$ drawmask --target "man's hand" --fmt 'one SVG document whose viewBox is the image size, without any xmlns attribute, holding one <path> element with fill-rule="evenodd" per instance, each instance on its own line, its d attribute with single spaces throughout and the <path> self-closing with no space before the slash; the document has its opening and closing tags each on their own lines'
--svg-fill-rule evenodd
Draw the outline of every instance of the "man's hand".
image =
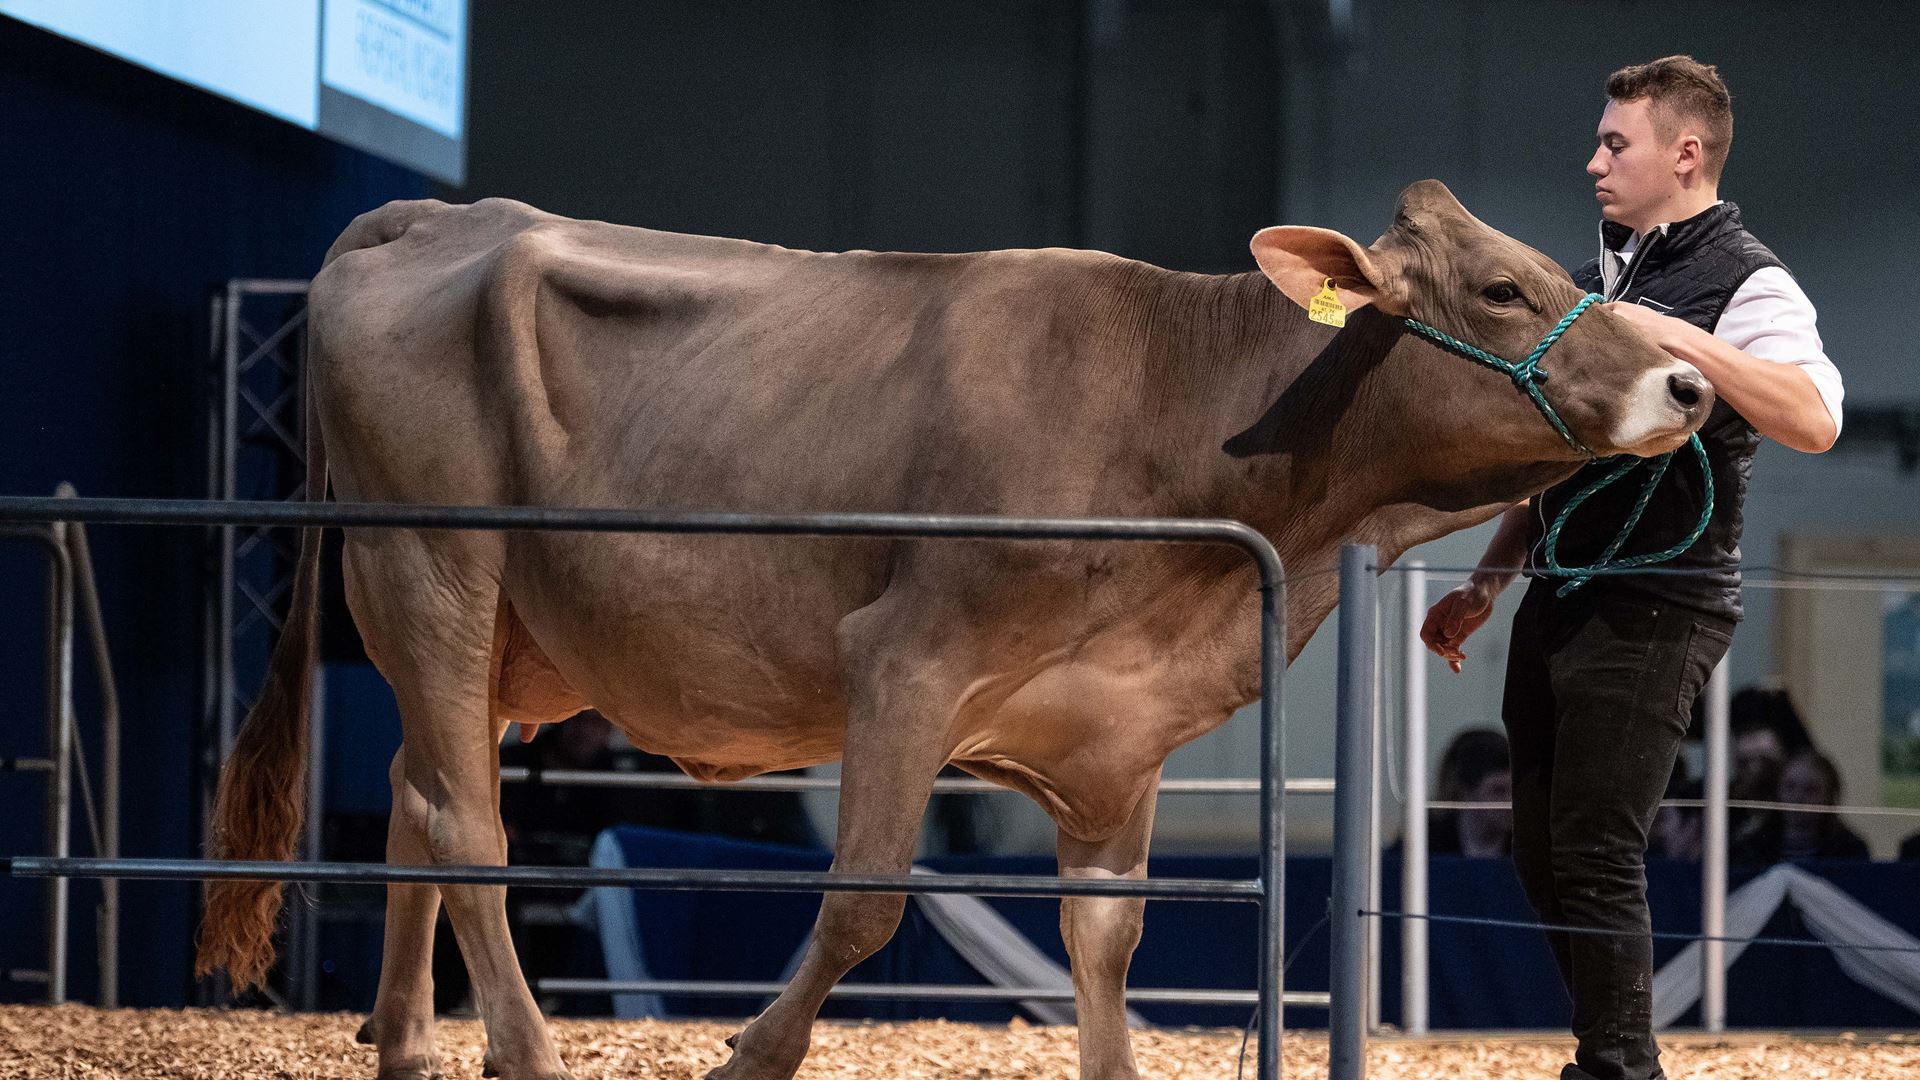
<svg viewBox="0 0 1920 1080">
<path fill-rule="evenodd" d="M 1421 638 L 1430 650 L 1448 662 L 1454 673 L 1460 673 L 1464 655 L 1460 645 L 1490 617 L 1493 601 L 1499 590 L 1476 577 L 1450 591 L 1431 607 L 1421 629 Z"/>
<path fill-rule="evenodd" d="M 1820 453 L 1832 446 L 1838 434 L 1836 419 L 1829 410 L 1810 376 L 1795 364 L 1770 362 L 1752 357 L 1694 325 L 1634 303 L 1612 302 L 1603 307 L 1632 324 L 1660 349 L 1691 364 L 1711 383 L 1715 393 L 1765 436 L 1801 452 Z"/>
<path fill-rule="evenodd" d="M 1688 337 L 1705 333 L 1686 321 L 1662 314 L 1644 305 L 1621 301 L 1603 304 L 1605 310 L 1624 319 L 1645 335 L 1653 344 L 1674 355 Z"/>
</svg>

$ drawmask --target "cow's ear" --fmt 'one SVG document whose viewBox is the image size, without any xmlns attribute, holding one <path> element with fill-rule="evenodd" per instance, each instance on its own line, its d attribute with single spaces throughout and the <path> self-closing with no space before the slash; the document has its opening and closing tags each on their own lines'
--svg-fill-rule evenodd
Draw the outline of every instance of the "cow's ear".
<svg viewBox="0 0 1920 1080">
<path fill-rule="evenodd" d="M 1251 239 L 1250 248 L 1262 270 L 1282 292 L 1305 309 L 1330 279 L 1343 305 L 1350 311 L 1371 304 L 1388 314 L 1405 315 L 1408 310 L 1396 261 L 1390 254 L 1364 248 L 1343 234 L 1331 230 L 1299 226 L 1277 226 L 1261 230 Z"/>
</svg>

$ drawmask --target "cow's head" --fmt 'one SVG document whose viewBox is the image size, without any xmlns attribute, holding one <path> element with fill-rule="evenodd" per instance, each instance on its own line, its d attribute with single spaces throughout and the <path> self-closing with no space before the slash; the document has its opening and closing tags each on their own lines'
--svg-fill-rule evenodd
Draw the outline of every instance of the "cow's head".
<svg viewBox="0 0 1920 1080">
<path fill-rule="evenodd" d="M 1348 313 L 1370 306 L 1389 317 L 1411 317 L 1512 362 L 1522 360 L 1583 296 L 1566 272 L 1548 258 L 1472 217 L 1439 181 L 1427 179 L 1401 193 L 1393 226 L 1368 248 L 1333 230 L 1285 225 L 1263 230 L 1252 239 L 1252 251 L 1268 278 L 1304 308 L 1329 280 Z M 1705 420 L 1714 403 L 1710 386 L 1694 367 L 1660 350 L 1624 320 L 1597 307 L 1585 311 L 1544 357 L 1544 395 L 1577 440 L 1597 454 L 1653 455 L 1677 448 Z M 1435 373 L 1433 409 L 1465 413 L 1487 444 L 1499 444 L 1505 453 L 1538 451 L 1539 459 L 1579 456 L 1512 383 L 1408 332 L 1393 351 L 1420 350 L 1419 365 L 1451 365 L 1478 373 Z"/>
</svg>

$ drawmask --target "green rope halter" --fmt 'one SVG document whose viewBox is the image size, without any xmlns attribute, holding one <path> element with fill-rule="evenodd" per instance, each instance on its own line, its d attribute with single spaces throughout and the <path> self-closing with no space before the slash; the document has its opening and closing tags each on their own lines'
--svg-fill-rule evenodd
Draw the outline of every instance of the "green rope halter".
<svg viewBox="0 0 1920 1080">
<path fill-rule="evenodd" d="M 1575 438 L 1548 401 L 1539 385 L 1548 380 L 1548 374 L 1540 365 L 1547 351 L 1589 306 L 1605 300 L 1600 294 L 1588 293 L 1542 338 L 1525 360 L 1514 363 L 1459 340 L 1428 324 L 1409 317 L 1402 320 L 1407 327 L 1463 357 L 1507 375 L 1518 389 L 1528 395 L 1542 414 L 1574 450 L 1589 458 L 1596 456 Z"/>
<path fill-rule="evenodd" d="M 1555 594 L 1564 597 L 1599 573 L 1622 570 L 1670 560 L 1688 549 L 1706 530 L 1714 508 L 1714 484 L 1704 445 L 1696 433 L 1688 440 L 1699 461 L 1704 481 L 1705 502 L 1698 523 L 1686 538 L 1663 552 L 1613 559 L 1638 523 L 1654 491 L 1672 461 L 1673 451 L 1648 460 L 1652 469 L 1627 521 L 1597 560 L 1586 567 L 1562 567 L 1557 560 L 1557 543 L 1561 531 L 1575 509 L 1588 497 L 1625 476 L 1642 460 L 1626 454 L 1602 460 L 1575 438 L 1544 395 L 1540 385 L 1549 379 L 1540 363 L 1549 349 L 1588 308 L 1605 300 L 1600 294 L 1587 293 L 1542 339 L 1522 362 L 1512 362 L 1458 339 L 1426 323 L 1409 317 L 1403 319 L 1404 326 L 1462 357 L 1505 374 L 1528 397 L 1573 450 L 1591 459 L 1620 462 L 1611 472 L 1593 482 L 1569 500 L 1547 532 L 1545 550 L 1548 575 L 1570 578 Z"/>
</svg>

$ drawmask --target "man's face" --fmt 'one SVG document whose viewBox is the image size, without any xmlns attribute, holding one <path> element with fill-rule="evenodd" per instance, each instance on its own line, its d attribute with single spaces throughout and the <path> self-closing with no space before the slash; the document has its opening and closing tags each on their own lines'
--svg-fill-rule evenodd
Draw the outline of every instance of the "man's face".
<svg viewBox="0 0 1920 1080">
<path fill-rule="evenodd" d="M 1586 169 L 1595 178 L 1596 194 L 1604 218 L 1640 231 L 1660 222 L 1645 220 L 1682 188 L 1675 169 L 1681 135 L 1677 133 L 1672 146 L 1660 140 L 1652 115 L 1653 101 L 1644 98 L 1630 101 L 1609 100 L 1597 130 L 1597 148 Z"/>
</svg>

